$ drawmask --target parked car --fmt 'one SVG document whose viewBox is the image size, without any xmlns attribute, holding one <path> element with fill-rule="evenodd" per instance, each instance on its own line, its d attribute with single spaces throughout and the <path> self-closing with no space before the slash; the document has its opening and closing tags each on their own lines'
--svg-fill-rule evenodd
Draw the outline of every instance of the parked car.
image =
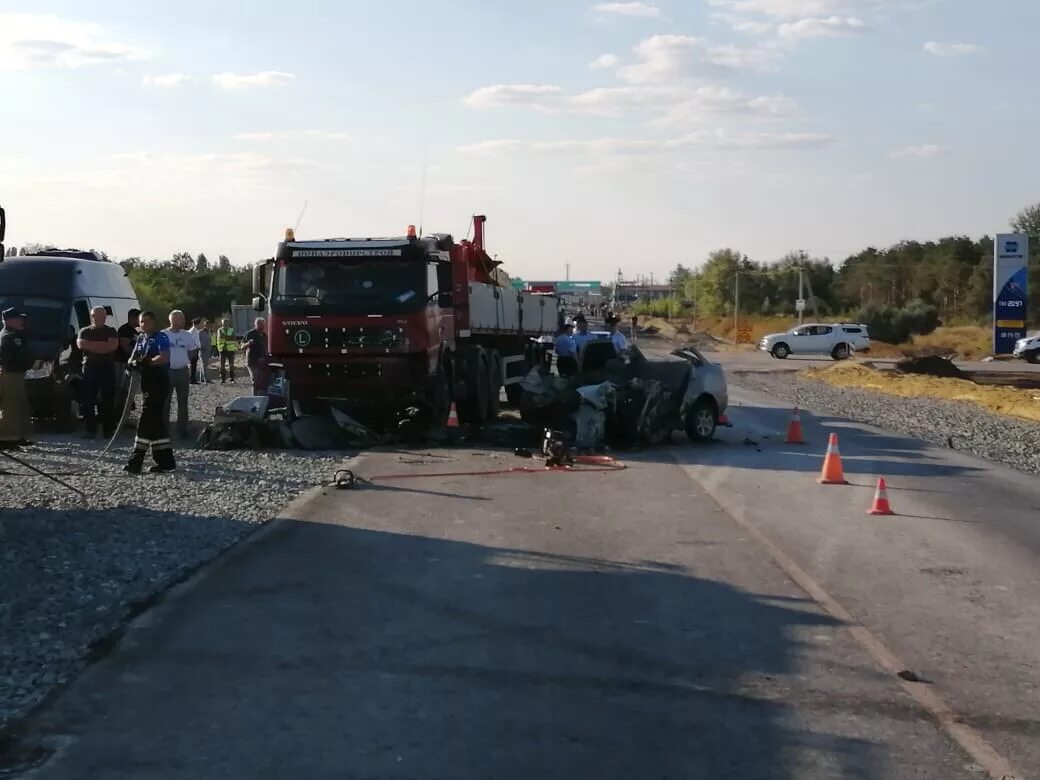
<svg viewBox="0 0 1040 780">
<path fill-rule="evenodd" d="M 1033 364 L 1040 362 L 1040 332 L 1017 340 L 1013 352 L 1013 356 Z"/>
<path fill-rule="evenodd" d="M 52 419 L 59 429 L 69 429 L 75 424 L 78 410 L 65 368 L 72 360 L 76 334 L 81 328 L 90 324 L 90 310 L 96 306 L 104 306 L 109 315 L 109 324 L 116 328 L 126 321 L 130 308 L 139 308 L 138 300 L 125 271 L 119 264 L 102 259 L 93 253 L 74 250 L 46 250 L 32 256 L 0 258 L 0 308 L 16 307 L 28 314 L 27 329 L 34 361 L 41 361 L 41 367 L 26 374 L 26 386 L 33 417 Z"/>
<path fill-rule="evenodd" d="M 854 352 L 867 352 L 870 348 L 870 340 L 867 326 L 862 324 L 844 323 L 808 324 L 798 326 L 785 333 L 770 334 L 763 337 L 758 345 L 760 349 L 779 359 L 785 359 L 791 355 L 826 355 L 836 360 L 843 360 L 851 357 Z"/>
</svg>

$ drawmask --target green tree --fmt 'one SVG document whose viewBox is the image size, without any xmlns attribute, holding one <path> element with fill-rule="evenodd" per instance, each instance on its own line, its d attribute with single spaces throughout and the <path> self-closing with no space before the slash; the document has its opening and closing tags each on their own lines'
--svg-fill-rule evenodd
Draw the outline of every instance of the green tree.
<svg viewBox="0 0 1040 780">
<path fill-rule="evenodd" d="M 209 262 L 205 253 L 199 253 L 195 261 L 195 271 L 198 273 L 203 273 L 209 270 Z"/>
<path fill-rule="evenodd" d="M 227 256 L 223 254 L 220 254 L 218 260 L 218 270 L 224 272 L 229 272 L 232 270 L 232 266 L 231 262 Z"/>
<path fill-rule="evenodd" d="M 1014 217 L 1010 221 L 1011 228 L 1016 232 L 1028 235 L 1035 241 L 1040 241 L 1040 203 L 1036 203 L 1023 209 Z"/>
</svg>

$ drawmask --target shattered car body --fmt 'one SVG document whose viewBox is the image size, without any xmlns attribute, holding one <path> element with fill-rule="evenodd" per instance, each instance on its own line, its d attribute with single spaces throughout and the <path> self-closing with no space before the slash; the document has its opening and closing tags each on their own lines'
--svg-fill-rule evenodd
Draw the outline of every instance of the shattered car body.
<svg viewBox="0 0 1040 780">
<path fill-rule="evenodd" d="M 673 351 L 668 358 L 649 359 L 634 345 L 630 350 L 630 362 L 624 365 L 623 371 L 627 381 L 620 392 L 628 397 L 620 404 L 629 407 L 627 415 L 620 413 L 628 435 L 650 444 L 668 439 L 673 430 L 682 429 L 692 441 L 702 442 L 712 439 L 728 405 L 728 390 L 725 375 L 721 366 L 708 360 L 694 347 L 686 346 Z"/>
</svg>

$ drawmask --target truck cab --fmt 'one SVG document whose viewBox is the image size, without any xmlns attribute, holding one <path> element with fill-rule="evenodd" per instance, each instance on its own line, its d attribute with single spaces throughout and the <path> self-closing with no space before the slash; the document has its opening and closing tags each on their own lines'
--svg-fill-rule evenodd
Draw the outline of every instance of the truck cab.
<svg viewBox="0 0 1040 780">
<path fill-rule="evenodd" d="M 419 238 L 412 233 L 400 238 L 342 238 L 299 242 L 291 229 L 278 247 L 276 257 L 256 268 L 254 309 L 268 312 L 269 353 L 273 369 L 291 382 L 291 398 L 298 403 L 333 402 L 350 406 L 354 410 L 378 406 L 406 404 L 417 389 L 446 396 L 447 388 L 435 386 L 450 381 L 444 357 L 453 347 L 451 236 Z"/>
</svg>

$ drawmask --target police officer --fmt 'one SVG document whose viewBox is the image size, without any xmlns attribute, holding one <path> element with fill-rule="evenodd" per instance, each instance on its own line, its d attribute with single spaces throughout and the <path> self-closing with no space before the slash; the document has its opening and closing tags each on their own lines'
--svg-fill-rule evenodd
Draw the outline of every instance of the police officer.
<svg viewBox="0 0 1040 780">
<path fill-rule="evenodd" d="M 12 307 L 2 311 L 3 328 L 0 332 L 0 449 L 7 450 L 30 444 L 28 438 L 31 428 L 30 410 L 25 385 L 25 372 L 32 368 L 28 341 L 24 333 L 25 315 Z"/>
<path fill-rule="evenodd" d="M 137 429 L 134 450 L 124 470 L 131 474 L 140 474 L 144 460 L 150 447 L 155 464 L 150 469 L 152 473 L 173 471 L 176 467 L 169 435 L 169 424 L 165 403 L 170 387 L 168 372 L 170 349 L 170 343 L 166 334 L 160 330 L 152 312 L 143 312 L 140 316 L 141 333 L 135 345 L 128 364 L 132 370 L 140 371 L 143 405 Z"/>
</svg>

